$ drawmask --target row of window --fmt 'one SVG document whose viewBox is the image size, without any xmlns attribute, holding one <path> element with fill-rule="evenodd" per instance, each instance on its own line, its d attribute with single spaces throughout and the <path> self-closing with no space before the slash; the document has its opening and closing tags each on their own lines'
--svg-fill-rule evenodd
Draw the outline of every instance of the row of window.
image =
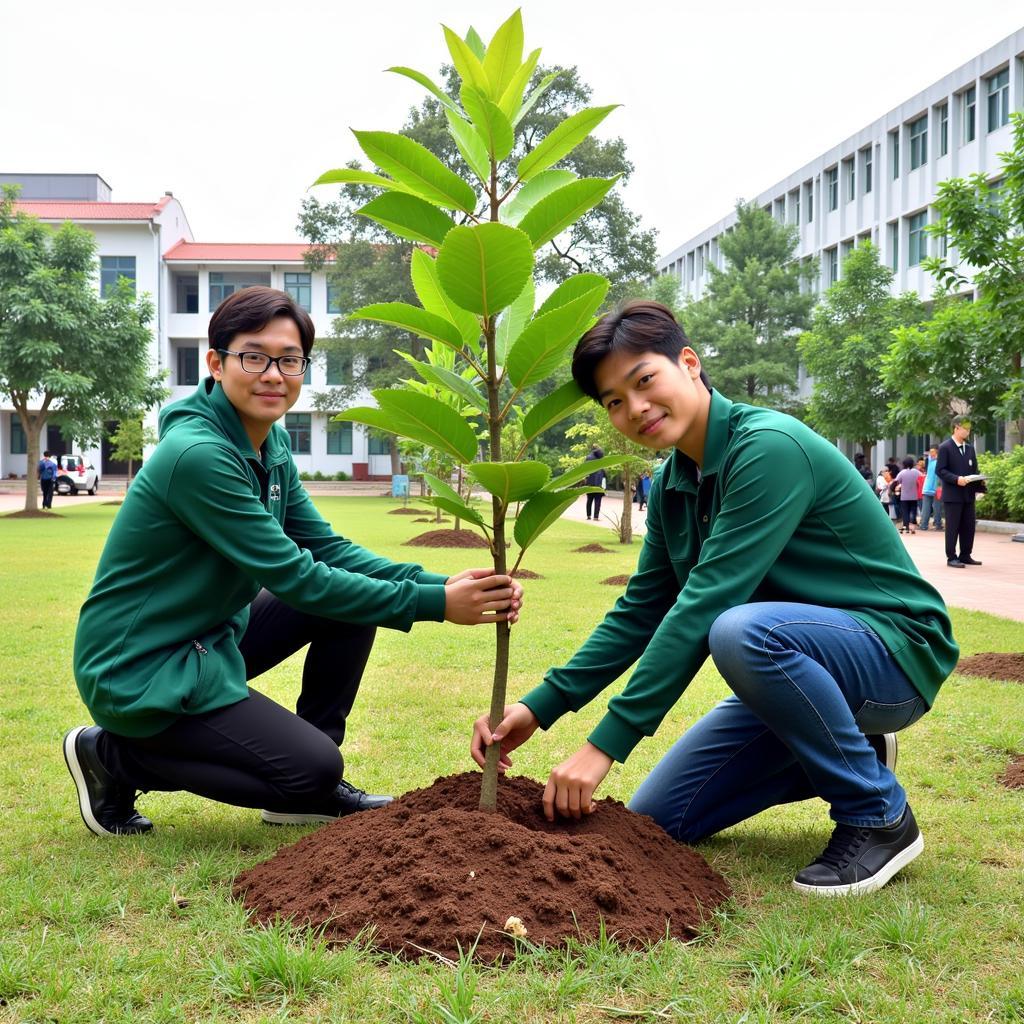
<svg viewBox="0 0 1024 1024">
<path fill-rule="evenodd" d="M 308 413 L 287 413 L 285 419 L 285 428 L 289 436 L 293 454 L 311 454 L 312 415 Z M 353 424 L 349 422 L 337 422 L 328 419 L 326 433 L 326 454 L 331 455 L 353 455 Z M 368 439 L 368 455 L 388 455 L 391 451 L 391 443 L 389 439 L 378 437 L 371 434 Z"/>
<path fill-rule="evenodd" d="M 200 382 L 200 350 L 198 345 L 179 345 L 175 347 L 176 357 L 176 375 L 173 383 L 179 386 L 194 386 Z M 329 351 L 326 355 L 325 366 L 326 386 L 337 386 L 352 382 L 352 358 L 335 351 Z M 304 384 L 311 384 L 312 363 L 307 366 L 303 380 Z"/>
</svg>

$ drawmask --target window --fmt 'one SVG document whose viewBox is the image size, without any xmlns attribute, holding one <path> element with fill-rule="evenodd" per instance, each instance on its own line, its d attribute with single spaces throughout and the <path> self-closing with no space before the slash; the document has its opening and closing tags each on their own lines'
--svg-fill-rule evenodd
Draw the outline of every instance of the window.
<svg viewBox="0 0 1024 1024">
<path fill-rule="evenodd" d="M 199 346 L 182 346 L 177 348 L 177 377 L 176 381 L 178 385 L 197 385 L 199 381 Z"/>
<path fill-rule="evenodd" d="M 247 287 L 258 286 L 270 286 L 270 273 L 240 272 L 215 272 L 211 271 L 209 275 L 209 311 L 213 313 L 223 300 L 235 292 Z"/>
<path fill-rule="evenodd" d="M 937 108 L 937 113 L 939 124 L 939 156 L 945 156 L 948 152 L 948 135 L 949 107 L 948 103 L 944 103 Z"/>
<path fill-rule="evenodd" d="M 871 192 L 873 187 L 873 147 L 868 147 L 862 151 L 863 153 L 863 183 L 864 193 L 867 194 Z"/>
<path fill-rule="evenodd" d="M 834 167 L 826 170 L 826 184 L 828 196 L 828 207 L 829 211 L 833 211 L 837 209 L 838 205 L 838 168 Z"/>
<path fill-rule="evenodd" d="M 330 314 L 341 314 L 342 312 L 339 295 L 341 286 L 328 282 L 327 287 L 327 299 L 326 312 Z"/>
<path fill-rule="evenodd" d="M 987 80 L 988 96 L 988 132 L 993 131 L 1007 124 L 1009 117 L 1009 69 L 1005 68 Z"/>
<path fill-rule="evenodd" d="M 310 454 L 311 448 L 311 413 L 287 413 L 285 419 L 285 428 L 289 436 L 292 454 Z"/>
<path fill-rule="evenodd" d="M 899 270 L 899 222 L 895 221 L 888 224 L 890 260 L 890 267 L 894 272 Z"/>
<path fill-rule="evenodd" d="M 688 279 L 692 282 L 695 278 L 695 255 L 692 250 L 686 257 L 687 263 Z"/>
<path fill-rule="evenodd" d="M 27 439 L 20 419 L 15 413 L 10 416 L 11 431 L 10 432 L 10 454 L 14 455 L 27 454 Z"/>
<path fill-rule="evenodd" d="M 372 435 L 368 439 L 368 455 L 389 455 L 391 452 L 391 439 Z"/>
<path fill-rule="evenodd" d="M 174 312 L 181 313 L 195 314 L 199 312 L 198 296 L 198 274 L 176 274 L 172 276 L 175 299 Z"/>
<path fill-rule="evenodd" d="M 826 277 L 826 286 L 830 286 L 836 283 L 839 278 L 839 270 L 838 247 L 833 247 L 825 251 Z"/>
<path fill-rule="evenodd" d="M 900 170 L 900 136 L 899 129 L 889 133 L 891 162 L 891 176 L 894 181 L 899 178 Z"/>
<path fill-rule="evenodd" d="M 963 140 L 965 144 L 973 141 L 976 136 L 976 88 L 972 86 L 962 94 L 963 114 Z"/>
<path fill-rule="evenodd" d="M 806 217 L 807 223 L 813 222 L 814 214 L 814 188 L 813 181 L 805 183 L 806 197 Z"/>
<path fill-rule="evenodd" d="M 351 422 L 336 422 L 330 419 L 327 424 L 326 449 L 327 454 L 344 455 L 351 455 L 353 451 L 353 434 Z"/>
<path fill-rule="evenodd" d="M 284 275 L 284 289 L 295 301 L 299 306 L 307 312 L 311 312 L 311 273 L 287 272 Z"/>
<path fill-rule="evenodd" d="M 790 209 L 791 213 L 790 222 L 798 226 L 800 225 L 800 190 L 798 189 L 790 193 Z"/>
<path fill-rule="evenodd" d="M 927 211 L 925 210 L 913 215 L 908 218 L 908 266 L 912 267 L 920 264 L 923 258 L 927 256 L 927 237 L 925 233 L 925 228 L 927 224 Z"/>
<path fill-rule="evenodd" d="M 307 363 L 305 371 L 303 375 L 303 379 L 302 383 L 305 385 L 311 384 L 312 370 L 312 361 Z"/>
<path fill-rule="evenodd" d="M 351 382 L 352 370 L 352 362 L 351 358 L 335 351 L 328 351 L 326 357 L 326 384 L 331 387 Z"/>
<path fill-rule="evenodd" d="M 132 293 L 135 294 L 136 278 L 136 260 L 134 256 L 100 256 L 100 285 L 102 297 L 107 297 L 115 287 L 119 278 L 123 277 L 130 281 L 132 286 Z"/>
<path fill-rule="evenodd" d="M 927 113 L 909 124 L 910 146 L 910 166 L 911 170 L 917 169 L 927 162 L 927 132 L 928 122 Z"/>
<path fill-rule="evenodd" d="M 846 202 L 853 201 L 856 197 L 856 183 L 855 162 L 852 157 L 844 161 L 844 175 L 846 183 Z"/>
</svg>

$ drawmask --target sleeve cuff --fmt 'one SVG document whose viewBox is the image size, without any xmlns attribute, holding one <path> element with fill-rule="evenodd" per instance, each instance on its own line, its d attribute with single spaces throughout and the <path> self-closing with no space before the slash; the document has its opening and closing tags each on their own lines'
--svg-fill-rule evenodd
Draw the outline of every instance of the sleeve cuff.
<svg viewBox="0 0 1024 1024">
<path fill-rule="evenodd" d="M 610 710 L 588 737 L 589 742 L 620 763 L 625 762 L 632 751 L 645 736 Z"/>
<path fill-rule="evenodd" d="M 441 585 L 423 582 L 418 580 L 418 596 L 416 614 L 416 621 L 444 621 L 446 604 L 445 586 Z"/>
<path fill-rule="evenodd" d="M 560 717 L 571 709 L 560 692 L 548 683 L 544 682 L 520 699 L 536 716 L 542 728 L 547 729 Z"/>
<path fill-rule="evenodd" d="M 422 570 L 416 577 L 416 582 L 423 585 L 440 586 L 444 586 L 449 578 L 445 575 Z"/>
</svg>

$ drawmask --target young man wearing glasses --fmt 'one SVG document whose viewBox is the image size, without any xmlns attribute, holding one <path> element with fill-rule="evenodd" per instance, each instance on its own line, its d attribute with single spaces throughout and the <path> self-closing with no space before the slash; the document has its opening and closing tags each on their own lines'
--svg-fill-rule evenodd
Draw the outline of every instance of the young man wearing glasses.
<svg viewBox="0 0 1024 1024">
<path fill-rule="evenodd" d="M 313 321 L 285 292 L 259 286 L 234 293 L 217 308 L 209 324 L 208 376 L 193 395 L 162 410 L 159 445 L 135 480 L 111 528 L 76 634 L 74 665 L 79 691 L 97 726 L 70 729 L 62 744 L 86 826 L 99 836 L 147 832 L 153 824 L 134 809 L 136 790 L 185 791 L 238 806 L 262 808 L 264 821 L 280 824 L 321 822 L 388 803 L 391 798 L 367 794 L 345 781 L 339 748 L 378 625 L 408 630 L 416 620 L 449 621 L 464 625 L 517 620 L 522 587 L 491 569 L 470 569 L 449 577 L 381 557 L 334 533 L 302 488 L 280 420 L 297 400 L 314 338 Z M 295 715 L 248 686 L 247 682 L 309 644 Z"/>
</svg>

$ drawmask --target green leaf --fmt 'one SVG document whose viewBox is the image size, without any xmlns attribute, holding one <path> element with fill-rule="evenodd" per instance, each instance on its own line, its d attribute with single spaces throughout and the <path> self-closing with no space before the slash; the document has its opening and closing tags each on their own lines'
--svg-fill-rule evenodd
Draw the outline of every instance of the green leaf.
<svg viewBox="0 0 1024 1024">
<path fill-rule="evenodd" d="M 524 39 L 521 11 L 517 9 L 496 31 L 483 57 L 483 68 L 491 87 L 491 96 L 502 97 L 505 90 L 521 65 Z"/>
<path fill-rule="evenodd" d="M 357 210 L 358 214 L 373 220 L 400 237 L 440 248 L 446 236 L 454 225 L 450 217 L 434 206 L 415 196 L 401 192 L 393 191 L 379 196 Z"/>
<path fill-rule="evenodd" d="M 515 226 L 533 206 L 547 195 L 569 183 L 576 180 L 578 176 L 574 172 L 564 169 L 555 169 L 542 172 L 519 189 L 516 193 L 502 208 L 503 220 Z"/>
<path fill-rule="evenodd" d="M 417 335 L 441 343 L 461 353 L 463 345 L 463 339 L 457 327 L 447 319 L 434 313 L 407 303 L 393 302 L 369 304 L 349 314 L 351 319 L 368 320 L 389 324 L 411 332 Z"/>
<path fill-rule="evenodd" d="M 457 103 L 449 96 L 426 75 L 409 67 L 396 66 L 387 69 L 388 71 L 405 76 L 421 85 L 434 95 L 437 100 L 446 108 L 457 114 L 459 113 Z"/>
<path fill-rule="evenodd" d="M 462 81 L 487 94 L 489 83 L 481 61 L 466 42 L 447 26 L 442 26 L 452 61 Z"/>
<path fill-rule="evenodd" d="M 545 492 L 562 492 L 567 487 L 579 481 L 599 469 L 606 469 L 621 466 L 636 456 L 624 455 L 612 455 L 584 462 L 553 479 L 544 488 Z"/>
<path fill-rule="evenodd" d="M 612 179 L 594 178 L 583 178 L 565 185 L 540 200 L 523 216 L 518 226 L 530 236 L 535 249 L 550 241 L 600 202 L 617 181 L 618 175 Z"/>
<path fill-rule="evenodd" d="M 457 226 L 450 231 L 440 249 L 436 262 L 440 283 L 449 296 L 461 307 L 486 317 L 491 317 L 508 305 L 520 294 L 533 268 L 533 248 L 528 236 L 517 229 L 498 223 L 489 222 L 473 226 Z"/>
<path fill-rule="evenodd" d="M 482 38 L 477 32 L 473 26 L 469 26 L 465 39 L 466 43 L 477 58 L 482 62 L 485 58 L 486 48 Z"/>
<path fill-rule="evenodd" d="M 418 142 L 397 133 L 383 132 L 354 131 L 353 133 L 367 157 L 396 180 L 405 185 L 423 199 L 437 206 L 471 212 L 475 209 L 477 197 L 472 187 L 451 171 L 431 152 Z"/>
<path fill-rule="evenodd" d="M 480 338 L 481 328 L 476 316 L 460 307 L 449 297 L 440 284 L 435 260 L 421 249 L 417 248 L 412 252 L 411 276 L 414 289 L 424 309 L 448 320 L 456 326 L 464 342 L 469 345 L 475 344 Z"/>
<path fill-rule="evenodd" d="M 434 475 L 424 472 L 423 477 L 428 486 L 436 495 L 448 498 L 449 500 L 463 502 L 462 498 L 454 488 Z"/>
<path fill-rule="evenodd" d="M 467 470 L 473 478 L 506 506 L 513 502 L 522 501 L 539 492 L 549 480 L 551 473 L 550 468 L 542 462 L 522 461 L 520 462 L 481 462 L 470 465 Z"/>
<path fill-rule="evenodd" d="M 529 82 L 541 53 L 539 48 L 531 52 L 524 63 L 516 70 L 504 91 L 499 98 L 498 105 L 506 116 L 514 124 L 519 122 L 517 116 L 523 101 L 523 94 Z"/>
<path fill-rule="evenodd" d="M 334 416 L 332 421 L 339 422 L 355 422 L 397 435 L 402 433 L 394 417 L 379 408 L 367 407 L 352 407 Z"/>
<path fill-rule="evenodd" d="M 442 367 L 417 359 L 409 353 L 396 350 L 398 355 L 405 359 L 425 381 L 447 391 L 485 414 L 488 410 L 487 399 L 472 383 L 454 372 Z"/>
<path fill-rule="evenodd" d="M 426 499 L 428 503 L 440 508 L 459 518 L 464 519 L 486 530 L 487 525 L 478 511 L 460 500 L 455 501 L 442 496 L 434 496 Z"/>
<path fill-rule="evenodd" d="M 490 167 L 487 144 L 476 129 L 460 115 L 445 108 L 445 114 L 451 135 L 461 155 L 471 169 L 483 183 L 489 184 Z"/>
<path fill-rule="evenodd" d="M 581 408 L 589 399 L 579 386 L 575 380 L 570 380 L 542 399 L 526 413 L 522 421 L 522 428 L 524 437 L 523 448 L 541 434 L 552 426 Z"/>
<path fill-rule="evenodd" d="M 555 71 L 545 76 L 538 85 L 531 93 L 513 120 L 513 126 L 516 127 L 537 102 L 554 81 L 558 78 L 562 71 Z"/>
<path fill-rule="evenodd" d="M 514 536 L 521 549 L 525 550 L 580 496 L 591 492 L 590 487 L 554 493 L 542 491 L 527 501 L 520 511 L 514 526 Z"/>
<path fill-rule="evenodd" d="M 544 314 L 564 304 L 596 289 L 601 289 L 601 296 L 594 308 L 597 309 L 603 301 L 610 285 L 608 279 L 596 273 L 580 273 L 572 276 L 563 281 L 545 300 L 537 311 L 538 315 Z"/>
<path fill-rule="evenodd" d="M 504 160 L 512 150 L 514 142 L 512 128 L 508 120 L 497 105 L 473 87 L 464 84 L 460 94 L 463 105 L 486 144 L 489 153 L 497 163 Z"/>
<path fill-rule="evenodd" d="M 406 191 L 404 185 L 397 181 L 371 172 L 348 168 L 340 168 L 328 171 L 323 174 L 314 182 L 313 186 L 328 184 L 359 184 L 375 186 L 391 190 Z"/>
<path fill-rule="evenodd" d="M 478 454 L 478 444 L 474 431 L 462 416 L 448 405 L 426 395 L 401 389 L 376 389 L 372 393 L 382 410 L 394 418 L 396 425 L 395 430 L 403 435 L 422 442 L 436 449 L 447 452 L 463 462 L 471 462 Z"/>
<path fill-rule="evenodd" d="M 567 348 L 573 345 L 592 323 L 594 311 L 601 300 L 600 289 L 595 289 L 541 316 L 537 316 L 526 326 L 508 354 L 506 365 L 506 373 L 517 388 L 522 388 L 544 379 L 552 373 L 564 359 Z"/>
<path fill-rule="evenodd" d="M 531 276 L 527 281 L 521 293 L 503 313 L 499 319 L 495 337 L 497 365 L 504 366 L 509 350 L 533 315 L 535 296 L 535 286 Z"/>
<path fill-rule="evenodd" d="M 518 178 L 525 182 L 563 158 L 590 134 L 617 105 L 610 105 L 605 107 L 587 108 L 565 119 L 546 135 L 534 149 L 520 160 L 517 170 Z"/>
</svg>

